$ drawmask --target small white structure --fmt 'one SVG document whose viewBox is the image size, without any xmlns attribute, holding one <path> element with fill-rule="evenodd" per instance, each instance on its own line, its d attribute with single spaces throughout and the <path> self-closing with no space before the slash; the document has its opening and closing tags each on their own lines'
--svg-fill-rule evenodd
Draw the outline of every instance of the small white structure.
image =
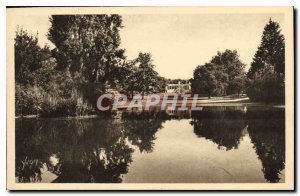
<svg viewBox="0 0 300 196">
<path fill-rule="evenodd" d="M 191 84 L 190 82 L 186 83 L 181 83 L 180 81 L 176 84 L 172 84 L 174 83 L 168 84 L 166 85 L 165 89 L 165 93 L 185 93 L 190 92 L 191 88 Z"/>
</svg>

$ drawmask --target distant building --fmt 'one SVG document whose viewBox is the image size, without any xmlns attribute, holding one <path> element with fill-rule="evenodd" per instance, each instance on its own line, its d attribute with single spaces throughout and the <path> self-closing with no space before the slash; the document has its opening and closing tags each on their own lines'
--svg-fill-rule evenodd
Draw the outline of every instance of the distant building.
<svg viewBox="0 0 300 196">
<path fill-rule="evenodd" d="M 190 82 L 186 83 L 181 83 L 179 80 L 178 83 L 172 83 L 166 84 L 165 91 L 165 93 L 187 93 L 191 91 L 191 84 Z"/>
</svg>

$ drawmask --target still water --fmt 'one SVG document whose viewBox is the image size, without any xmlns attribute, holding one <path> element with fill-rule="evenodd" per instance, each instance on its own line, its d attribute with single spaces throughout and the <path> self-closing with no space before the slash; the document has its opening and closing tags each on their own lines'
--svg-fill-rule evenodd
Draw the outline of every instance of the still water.
<svg viewBox="0 0 300 196">
<path fill-rule="evenodd" d="M 16 119 L 16 182 L 40 182 L 65 183 L 71 182 L 86 183 L 165 183 L 210 183 L 253 182 L 257 183 L 284 182 L 285 170 L 285 108 L 237 106 L 239 107 L 205 107 L 200 111 L 194 112 L 164 111 L 157 111 L 137 113 L 122 112 L 118 117 L 103 117 L 79 119 L 58 118 L 54 119 Z"/>
</svg>

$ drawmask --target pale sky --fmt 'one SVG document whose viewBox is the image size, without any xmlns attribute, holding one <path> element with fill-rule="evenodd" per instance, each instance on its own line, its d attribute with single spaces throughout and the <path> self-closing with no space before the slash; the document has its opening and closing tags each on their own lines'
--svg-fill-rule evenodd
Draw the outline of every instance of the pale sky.
<svg viewBox="0 0 300 196">
<path fill-rule="evenodd" d="M 136 58 L 139 52 L 151 52 L 156 69 L 160 75 L 169 78 L 177 78 L 188 79 L 192 77 L 195 67 L 211 60 L 212 56 L 216 55 L 218 51 L 223 51 L 226 49 L 237 50 L 242 61 L 246 64 L 248 69 L 254 55 L 260 42 L 263 29 L 268 22 L 269 18 L 279 22 L 284 34 L 284 14 L 208 14 L 178 15 L 167 15 L 169 14 L 157 15 L 152 14 L 150 15 L 122 15 L 124 28 L 121 31 L 121 47 L 126 49 L 126 56 L 130 59 Z M 18 25 L 22 26 L 31 33 L 39 32 L 39 44 L 43 45 L 47 42 L 52 48 L 53 46 L 47 38 L 46 35 L 50 25 L 49 16 L 43 15 L 39 16 L 35 15 L 25 15 L 14 18 Z"/>
</svg>

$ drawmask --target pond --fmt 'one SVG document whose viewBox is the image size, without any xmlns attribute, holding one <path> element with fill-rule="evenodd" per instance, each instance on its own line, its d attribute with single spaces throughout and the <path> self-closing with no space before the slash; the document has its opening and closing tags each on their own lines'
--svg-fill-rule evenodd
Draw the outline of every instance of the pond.
<svg viewBox="0 0 300 196">
<path fill-rule="evenodd" d="M 285 181 L 285 109 L 266 106 L 235 106 L 225 107 L 219 106 L 217 107 L 203 107 L 201 111 L 186 112 L 178 111 L 121 112 L 118 117 L 76 118 L 32 119 L 16 119 L 16 182 L 25 183 L 31 182 L 68 183 L 218 183 L 279 183 Z"/>
</svg>

